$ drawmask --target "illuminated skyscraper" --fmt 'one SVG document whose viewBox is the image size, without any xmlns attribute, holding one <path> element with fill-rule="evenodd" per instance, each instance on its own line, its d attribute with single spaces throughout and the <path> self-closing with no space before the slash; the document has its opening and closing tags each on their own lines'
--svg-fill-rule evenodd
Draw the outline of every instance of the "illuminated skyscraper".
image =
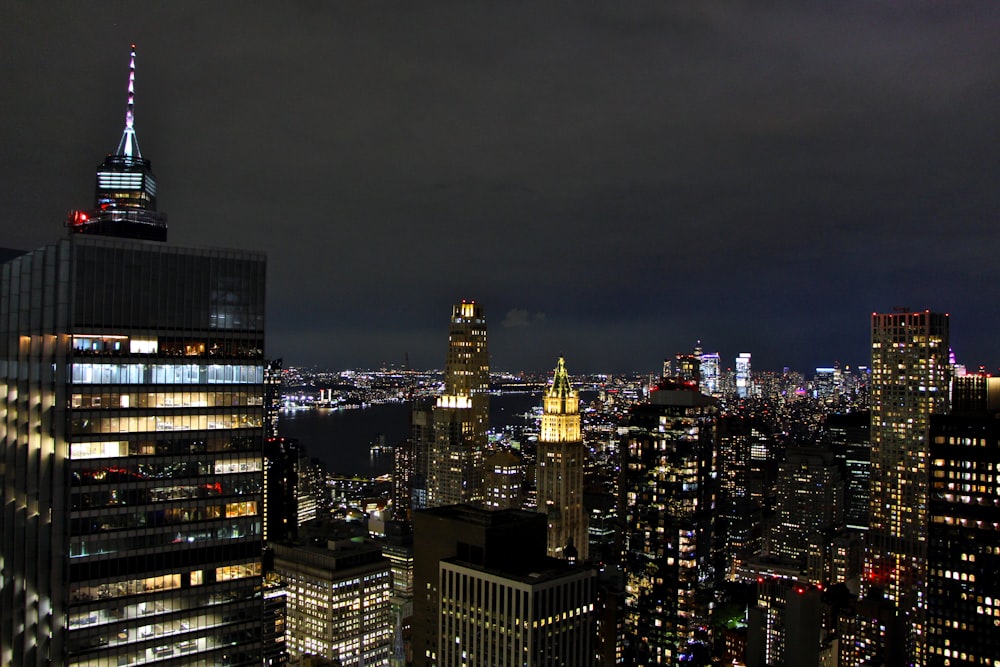
<svg viewBox="0 0 1000 667">
<path fill-rule="evenodd" d="M 283 366 L 282 358 L 266 361 L 264 372 L 265 396 L 264 400 L 265 418 L 265 438 L 278 438 L 278 427 L 282 397 L 281 393 Z"/>
<path fill-rule="evenodd" d="M 700 394 L 694 384 L 666 381 L 651 393 L 649 402 L 632 408 L 622 464 L 622 488 L 625 512 L 626 632 L 629 665 L 675 665 L 686 659 L 700 665 L 707 656 L 709 638 L 705 634 L 712 606 L 713 564 L 712 560 L 713 518 L 715 498 L 715 439 L 717 407 L 715 399 Z"/>
<path fill-rule="evenodd" d="M 701 372 L 701 355 L 700 350 L 696 350 L 694 354 L 679 353 L 675 355 L 676 371 L 674 375 L 678 379 L 686 381 L 692 381 L 700 386 Z M 664 377 L 671 377 L 665 373 Z"/>
<path fill-rule="evenodd" d="M 1000 378 L 970 375 L 954 379 L 952 389 L 952 414 L 932 416 L 930 428 L 930 517 L 928 543 L 927 665 L 936 666 L 1000 665 L 1000 475 Z"/>
<path fill-rule="evenodd" d="M 720 374 L 720 357 L 718 353 L 702 353 L 700 356 L 700 389 L 702 393 L 710 396 L 721 397 Z"/>
<path fill-rule="evenodd" d="M 910 653 L 915 664 L 924 664 L 923 612 L 926 606 L 929 457 L 928 431 L 931 414 L 946 412 L 948 405 L 949 367 L 949 315 L 922 311 L 872 315 L 871 435 L 871 513 L 865 564 L 865 585 L 883 590 L 887 599 L 895 603 L 900 613 L 911 617 L 909 624 L 914 630 Z"/>
<path fill-rule="evenodd" d="M 444 392 L 437 400 L 431 415 L 431 430 L 422 429 L 421 440 L 414 443 L 418 450 L 416 460 L 418 466 L 414 494 L 424 494 L 417 483 L 424 484 L 426 502 L 415 507 L 435 507 L 465 502 L 481 502 L 483 498 L 484 462 L 489 414 L 489 363 L 486 336 L 486 321 L 481 306 L 471 301 L 454 306 L 450 326 Z"/>
<path fill-rule="evenodd" d="M 870 442 L 871 415 L 867 412 L 854 412 L 843 414 L 832 414 L 827 416 L 825 427 L 825 440 L 829 443 L 845 472 L 845 494 L 844 517 L 847 528 L 857 531 L 867 531 L 869 522 L 870 504 L 871 447 Z"/>
<path fill-rule="evenodd" d="M 486 448 L 489 423 L 489 361 L 486 322 L 482 306 L 475 303 L 464 301 L 454 306 L 450 323 L 448 355 L 446 365 L 444 395 L 469 398 L 472 411 L 472 426 L 471 435 L 473 443 L 480 449 Z"/>
<path fill-rule="evenodd" d="M 266 259 L 260 253 L 176 248 L 146 240 L 144 215 L 118 217 L 116 205 L 108 204 L 109 217 L 70 237 L 5 263 L 0 270 L 0 461 L 2 504 L 0 544 L 0 665 L 128 665 L 171 659 L 190 664 L 261 665 L 263 606 L 261 594 L 264 292 Z M 117 158 L 139 159 L 131 119 L 134 65 L 132 52 L 128 125 Z M 151 173 L 139 172 L 140 192 L 124 195 L 149 203 Z"/>
<path fill-rule="evenodd" d="M 736 393 L 739 398 L 744 398 L 751 395 L 752 387 L 751 364 L 751 353 L 740 353 L 736 359 L 735 376 Z"/>
<path fill-rule="evenodd" d="M 157 211 L 157 183 L 152 171 L 150 161 L 142 157 L 134 127 L 135 83 L 135 45 L 131 46 L 125 128 L 116 152 L 108 155 L 97 169 L 95 208 L 71 212 L 67 222 L 70 232 L 161 241 L 167 240 L 167 216 Z"/>
<path fill-rule="evenodd" d="M 546 514 L 548 519 L 548 555 L 565 559 L 565 551 L 571 544 L 575 549 L 577 559 L 586 560 L 589 546 L 587 519 L 583 506 L 583 473 L 585 454 L 582 440 L 578 393 L 571 388 L 564 360 L 560 356 L 554 375 L 553 382 L 543 400 L 543 410 L 540 435 L 537 450 L 536 478 L 538 510 Z"/>
<path fill-rule="evenodd" d="M 830 547 L 835 531 L 843 526 L 843 499 L 844 485 L 833 454 L 830 450 L 817 447 L 790 447 L 778 469 L 776 515 L 770 541 L 772 554 L 797 565 L 810 583 L 821 584 L 828 580 Z M 815 563 L 810 556 L 818 556 Z"/>
</svg>

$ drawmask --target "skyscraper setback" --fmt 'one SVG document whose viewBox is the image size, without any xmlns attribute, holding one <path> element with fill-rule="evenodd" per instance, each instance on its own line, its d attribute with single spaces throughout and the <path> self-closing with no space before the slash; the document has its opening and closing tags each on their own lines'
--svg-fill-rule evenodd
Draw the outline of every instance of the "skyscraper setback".
<svg viewBox="0 0 1000 667">
<path fill-rule="evenodd" d="M 71 229 L 77 234 L 3 264 L 0 276 L 0 389 L 4 398 L 0 435 L 3 534 L 0 538 L 0 663 L 7 665 L 81 665 L 136 664 L 175 658 L 194 664 L 261 665 L 261 578 L 264 303 L 265 257 L 253 252 L 175 248 L 151 241 L 165 239 L 165 217 L 155 211 L 155 182 L 139 152 L 132 123 L 135 53 L 132 49 L 126 129 L 118 151 L 98 167 L 97 223 Z"/>
<path fill-rule="evenodd" d="M 895 603 L 900 614 L 908 615 L 915 634 L 911 642 L 911 653 L 916 664 L 922 664 L 922 619 L 926 601 L 926 579 L 930 451 L 928 432 L 931 414 L 946 412 L 948 406 L 949 362 L 949 318 L 946 313 L 904 312 L 872 315 L 871 412 L 871 513 L 865 564 L 865 580 L 868 587 L 881 589 L 887 598 Z"/>
</svg>

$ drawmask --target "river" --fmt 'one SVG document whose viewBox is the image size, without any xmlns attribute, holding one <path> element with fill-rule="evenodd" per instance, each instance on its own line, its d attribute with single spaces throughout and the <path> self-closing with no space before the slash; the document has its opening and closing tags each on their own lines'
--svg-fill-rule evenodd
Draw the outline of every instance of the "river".
<svg viewBox="0 0 1000 667">
<path fill-rule="evenodd" d="M 321 459 L 329 472 L 346 475 L 377 476 L 391 471 L 393 463 L 392 450 L 381 456 L 371 456 L 371 445 L 384 435 L 386 445 L 393 446 L 405 441 L 409 434 L 411 402 L 375 404 L 365 408 L 345 410 L 319 409 L 283 410 L 280 415 L 278 428 L 280 436 L 299 439 L 310 457 Z M 533 394 L 506 394 L 490 397 L 490 426 L 495 429 L 517 423 L 524 423 L 522 415 L 541 403 L 541 393 Z"/>
</svg>

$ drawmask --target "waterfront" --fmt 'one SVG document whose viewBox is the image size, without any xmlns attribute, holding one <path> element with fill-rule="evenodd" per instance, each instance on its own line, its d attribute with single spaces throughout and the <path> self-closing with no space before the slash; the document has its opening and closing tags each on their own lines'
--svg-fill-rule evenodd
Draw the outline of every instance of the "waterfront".
<svg viewBox="0 0 1000 667">
<path fill-rule="evenodd" d="M 281 411 L 279 422 L 279 434 L 285 437 L 295 438 L 306 447 L 308 455 L 322 461 L 329 472 L 344 475 L 377 476 L 392 471 L 393 458 L 391 449 L 381 456 L 371 456 L 371 445 L 377 441 L 380 433 L 385 435 L 385 445 L 394 446 L 407 439 L 410 426 L 411 403 L 407 401 L 371 405 L 364 408 L 342 410 L 319 408 Z M 524 423 L 522 415 L 541 404 L 541 394 L 514 393 L 491 397 L 490 425 L 495 429 L 511 424 Z"/>
</svg>

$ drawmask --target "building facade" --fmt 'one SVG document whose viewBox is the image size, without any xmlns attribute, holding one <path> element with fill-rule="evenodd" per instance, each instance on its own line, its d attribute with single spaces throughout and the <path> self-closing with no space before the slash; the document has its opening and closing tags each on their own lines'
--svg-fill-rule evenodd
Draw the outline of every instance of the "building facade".
<svg viewBox="0 0 1000 667">
<path fill-rule="evenodd" d="M 926 605 L 927 563 L 928 490 L 930 450 L 928 436 L 931 415 L 946 412 L 949 404 L 949 317 L 945 314 L 922 311 L 872 315 L 871 410 L 871 509 L 865 563 L 864 581 L 867 586 L 881 589 L 886 599 L 896 604 L 899 613 L 909 617 L 908 625 L 914 629 L 908 651 L 915 665 L 924 664 L 923 650 L 925 635 L 922 628 Z"/>
<path fill-rule="evenodd" d="M 481 665 L 521 665 L 525 667 L 560 667 L 565 666 L 592 667 L 595 663 L 595 619 L 596 573 L 591 569 L 560 564 L 535 572 L 525 572 L 510 568 L 489 569 L 454 558 L 440 563 L 441 600 L 438 663 L 441 667 L 471 667 Z"/>
<path fill-rule="evenodd" d="M 265 543 L 296 539 L 298 524 L 298 477 L 301 454 L 298 440 L 293 438 L 275 437 L 267 437 L 264 444 L 264 505 L 263 510 Z"/>
<path fill-rule="evenodd" d="M 713 517 L 715 498 L 715 429 L 718 408 L 715 399 L 699 393 L 695 384 L 666 381 L 651 393 L 649 402 L 635 406 L 631 412 L 622 465 L 622 485 L 625 526 L 626 618 L 627 660 L 636 665 L 673 665 L 685 660 L 692 664 L 702 664 L 707 657 L 709 639 L 704 633 L 712 609 L 713 555 Z"/>
<path fill-rule="evenodd" d="M 484 463 L 485 481 L 484 506 L 491 509 L 522 509 L 524 502 L 524 464 L 521 458 L 511 450 L 499 450 L 486 457 Z"/>
<path fill-rule="evenodd" d="M 336 661 L 344 667 L 388 667 L 392 652 L 394 624 L 390 602 L 392 579 L 389 560 L 383 557 L 380 546 L 346 540 L 329 542 L 327 547 L 275 545 L 275 572 L 284 582 L 287 592 L 287 647 L 292 657 L 309 655 Z"/>
<path fill-rule="evenodd" d="M 839 468 L 831 451 L 821 447 L 789 447 L 784 460 L 779 466 L 775 523 L 770 532 L 769 550 L 772 555 L 799 566 L 805 581 L 816 584 L 823 584 L 829 580 L 831 548 L 833 538 L 843 526 L 844 490 Z"/>
<path fill-rule="evenodd" d="M 1000 663 L 1000 419 L 1000 378 L 968 376 L 953 380 L 953 409 L 950 415 L 932 415 L 930 429 L 930 518 L 928 540 L 927 664 L 935 666 L 968 666 Z"/>
<path fill-rule="evenodd" d="M 452 505 L 420 511 L 414 514 L 414 589 L 413 654 L 414 666 L 431 667 L 439 664 L 439 637 L 441 613 L 441 562 L 453 558 L 475 566 L 491 569 L 502 569 L 512 563 L 530 564 L 545 556 L 546 548 L 546 522 L 543 514 L 514 509 L 493 511 L 471 505 Z"/>
<path fill-rule="evenodd" d="M 546 514 L 548 522 L 548 555 L 562 559 L 568 557 L 566 550 L 572 546 L 575 552 L 574 557 L 584 560 L 588 559 L 589 545 L 588 524 L 583 505 L 583 474 L 586 454 L 582 439 L 578 392 L 572 389 L 564 360 L 560 357 L 554 373 L 553 382 L 544 396 L 540 435 L 538 440 L 536 470 L 537 506 L 539 511 Z"/>
</svg>

